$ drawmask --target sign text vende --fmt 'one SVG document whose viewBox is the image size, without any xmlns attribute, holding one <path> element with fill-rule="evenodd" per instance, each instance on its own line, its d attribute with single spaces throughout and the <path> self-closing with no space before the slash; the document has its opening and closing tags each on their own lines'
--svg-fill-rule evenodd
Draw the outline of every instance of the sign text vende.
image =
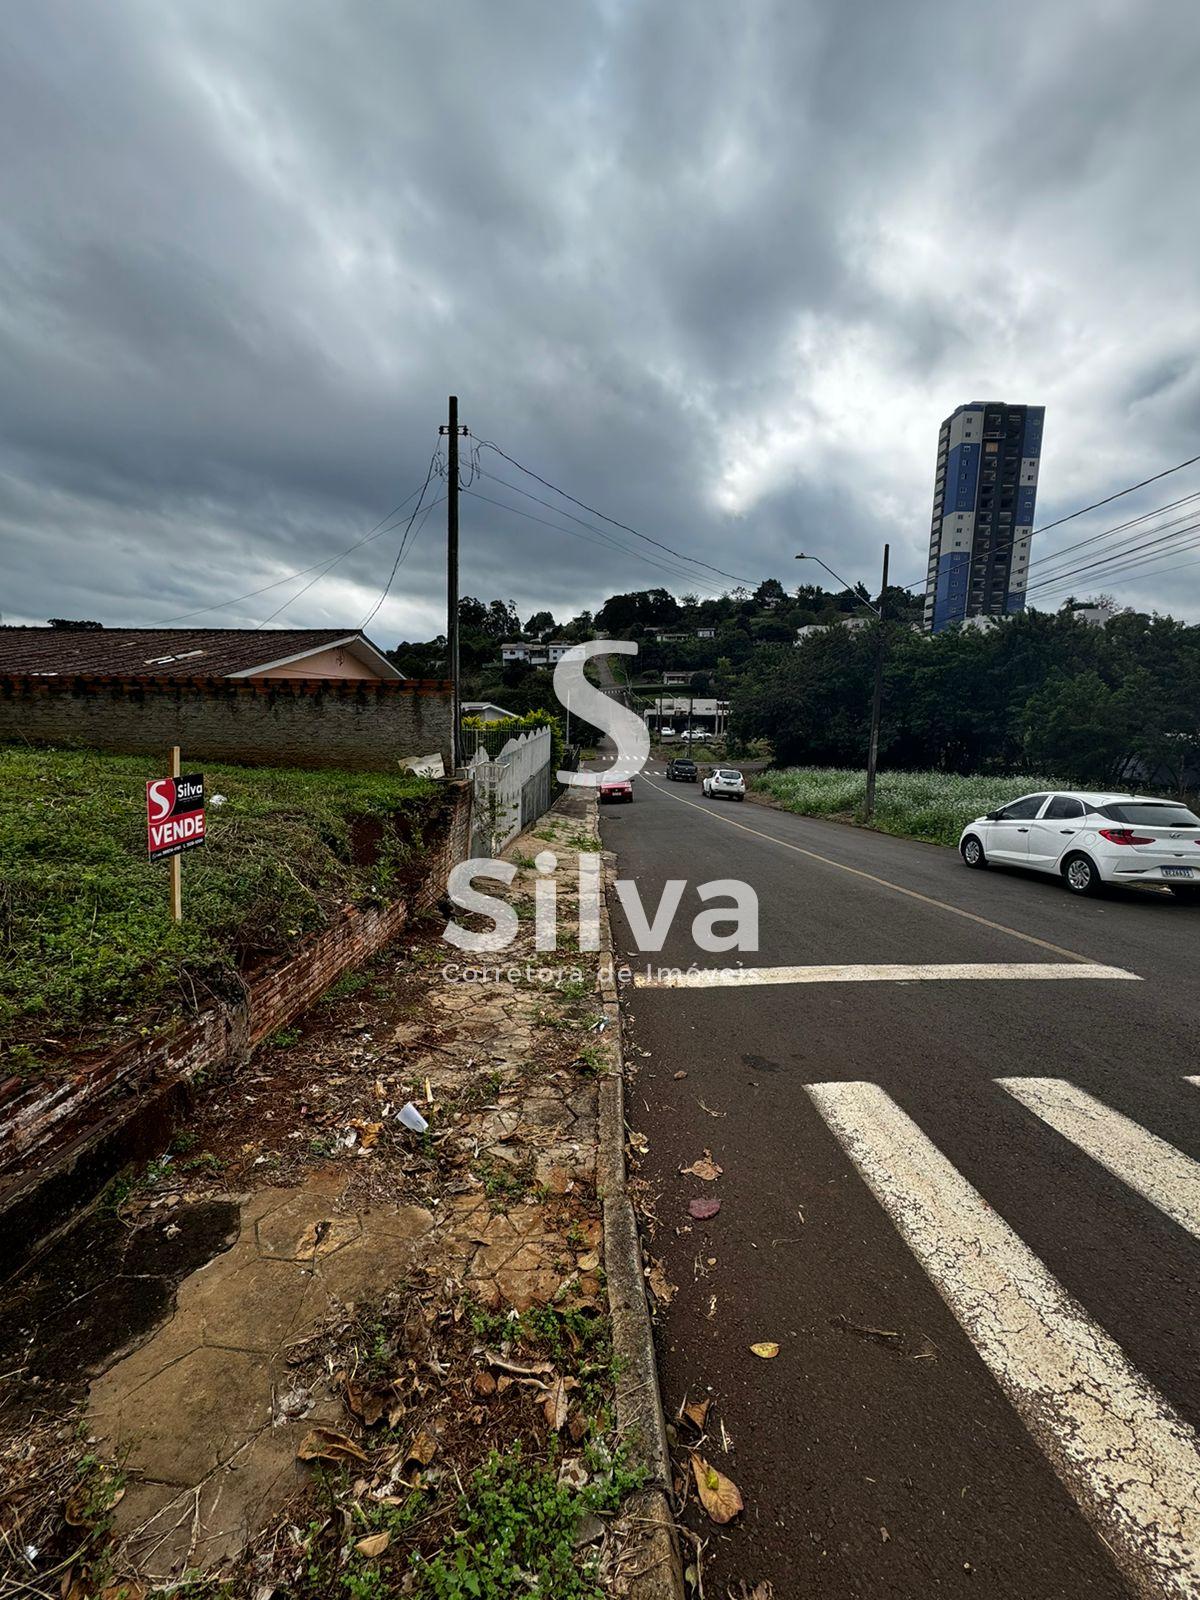
<svg viewBox="0 0 1200 1600">
<path fill-rule="evenodd" d="M 153 780 L 146 784 L 148 855 L 151 860 L 168 858 L 204 843 L 205 833 L 203 775 L 195 774 L 186 776 Z"/>
</svg>

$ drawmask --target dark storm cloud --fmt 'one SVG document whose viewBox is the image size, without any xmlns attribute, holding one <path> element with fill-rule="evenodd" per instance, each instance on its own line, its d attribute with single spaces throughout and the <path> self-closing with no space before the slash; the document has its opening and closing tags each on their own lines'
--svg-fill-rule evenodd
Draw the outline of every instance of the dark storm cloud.
<svg viewBox="0 0 1200 1600">
<path fill-rule="evenodd" d="M 144 624 L 252 589 L 337 553 L 421 482 L 451 388 L 471 429 L 623 520 L 733 573 L 795 580 L 801 543 L 855 576 L 872 576 L 887 536 L 908 579 L 923 571 L 936 425 L 956 403 L 994 394 L 1048 406 L 1042 520 L 1190 455 L 1200 422 L 1192 182 L 1200 26 L 1190 3 L 1092 5 L 1008 8 L 1003 50 L 968 8 L 820 3 L 665 6 L 622 0 L 444 9 L 404 5 L 128 0 L 91 8 L 54 1 L 0 12 L 0 542 L 6 619 L 78 614 Z M 565 613 L 635 584 L 704 588 L 573 529 L 571 537 L 465 498 L 463 588 Z M 357 623 L 373 603 L 396 549 L 394 533 L 355 552 L 281 616 L 289 623 Z M 440 627 L 441 509 L 433 513 L 373 628 L 385 642 Z M 1200 614 L 1200 567 L 1121 595 Z M 258 622 L 308 578 L 210 617 Z M 554 515 L 484 476 L 473 487 L 553 521 Z M 543 496 L 505 464 L 484 456 L 485 469 Z"/>
</svg>

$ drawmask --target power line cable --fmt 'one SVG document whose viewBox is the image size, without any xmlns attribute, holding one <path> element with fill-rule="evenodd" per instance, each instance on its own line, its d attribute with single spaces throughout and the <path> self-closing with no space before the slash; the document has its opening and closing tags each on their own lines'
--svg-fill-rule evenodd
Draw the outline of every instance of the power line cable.
<svg viewBox="0 0 1200 1600">
<path fill-rule="evenodd" d="M 1183 469 L 1200 460 L 1200 453 L 1179 463 L 1174 466 L 1094 502 L 1052 522 L 1033 529 L 1028 537 L 1032 538 L 1112 502 L 1124 496 Z M 901 586 L 905 590 L 914 589 L 918 584 L 926 586 L 929 580 L 928 571 L 921 578 Z"/>
<path fill-rule="evenodd" d="M 653 545 L 677 559 L 709 570 L 740 585 L 752 585 L 754 581 L 728 572 L 702 560 L 689 556 L 625 523 L 611 517 L 579 499 L 522 464 L 493 442 L 480 440 L 479 449 L 491 449 L 519 470 L 555 493 L 605 522 Z"/>
<path fill-rule="evenodd" d="M 238 604 L 321 568 L 327 569 L 353 551 L 391 531 L 391 519 L 399 514 L 408 503 L 421 491 L 414 489 L 409 495 L 371 530 L 365 535 L 347 547 L 331 563 L 325 560 L 296 571 L 242 595 L 164 619 L 155 625 L 162 626 Z"/>
<path fill-rule="evenodd" d="M 1194 500 L 1200 499 L 1200 490 L 1191 494 L 1151 510 L 1096 534 L 1041 557 L 1030 563 L 1031 568 L 1059 558 L 1088 545 L 1096 543 L 1113 534 L 1121 532 Z"/>
<path fill-rule="evenodd" d="M 1029 586 L 1031 591 L 1073 579 L 1080 575 L 1100 569 L 1101 571 L 1121 567 L 1129 562 L 1143 559 L 1145 551 L 1166 542 L 1168 549 L 1159 551 L 1159 555 L 1174 554 L 1173 542 L 1200 528 L 1200 521 L 1193 521 L 1173 532 L 1160 534 L 1155 537 L 1137 542 L 1125 549 L 1113 551 L 1089 561 L 1072 566 L 1060 572 L 1046 575 Z"/>
<path fill-rule="evenodd" d="M 481 475 L 566 518 L 593 533 L 597 538 L 585 542 L 601 542 L 607 547 L 653 565 L 671 576 L 707 589 L 713 593 L 718 592 L 708 580 L 700 578 L 689 570 L 647 555 L 617 539 L 605 530 L 555 506 L 481 468 Z M 492 499 L 488 502 L 573 536 L 574 529 L 563 528 L 560 524 L 535 517 L 501 501 Z M 479 491 L 473 491 L 477 498 L 490 499 Z"/>
<path fill-rule="evenodd" d="M 404 555 L 411 530 L 423 503 L 425 494 L 438 466 L 441 447 L 439 443 L 431 456 L 425 480 L 421 488 L 418 499 L 403 533 L 391 571 L 377 601 L 360 625 L 360 631 L 364 630 L 380 609 L 389 592 Z M 440 500 L 432 503 L 428 509 L 430 512 Z M 420 526 L 424 527 L 424 517 Z"/>
<path fill-rule="evenodd" d="M 475 490 L 464 488 L 463 492 L 490 504 L 506 510 L 512 514 L 591 544 L 596 544 L 603 548 L 617 550 L 655 567 L 670 576 L 694 586 L 707 588 L 711 594 L 719 592 L 711 583 L 697 578 L 693 574 L 668 565 L 654 557 L 648 556 L 616 541 L 598 529 L 596 538 L 591 538 L 587 534 L 540 517 Z"/>
<path fill-rule="evenodd" d="M 1031 536 L 1043 533 L 1074 519 L 1187 467 L 1200 460 L 1200 453 L 1172 467 L 1117 492 L 1056 520 L 1033 530 Z"/>
<path fill-rule="evenodd" d="M 564 509 L 479 466 L 477 470 L 478 474 L 565 518 L 593 532 L 616 549 L 648 562 L 690 583 L 709 588 L 710 592 L 717 592 L 712 585 L 685 568 L 665 563 L 643 555 L 639 551 L 616 539 L 604 530 Z"/>
<path fill-rule="evenodd" d="M 1076 573 L 1051 581 L 1034 592 L 1037 600 L 1046 601 L 1054 594 L 1080 587 L 1106 584 L 1115 578 L 1120 582 L 1128 582 L 1143 575 L 1152 576 L 1168 569 L 1161 569 L 1156 564 L 1161 561 L 1200 547 L 1200 540 L 1193 539 L 1151 555 L 1133 556 L 1123 563 L 1096 573 Z"/>
</svg>

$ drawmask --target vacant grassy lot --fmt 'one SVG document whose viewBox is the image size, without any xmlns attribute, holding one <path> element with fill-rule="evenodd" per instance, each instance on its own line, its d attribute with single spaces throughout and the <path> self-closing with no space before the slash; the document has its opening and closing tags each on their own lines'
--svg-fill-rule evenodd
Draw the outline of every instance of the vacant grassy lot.
<svg viewBox="0 0 1200 1600">
<path fill-rule="evenodd" d="M 434 785 L 408 775 L 342 773 L 205 765 L 209 839 L 183 858 L 183 923 L 171 924 L 168 906 L 169 865 L 146 860 L 144 783 L 164 770 L 153 758 L 1 747 L 0 763 L 0 1070 L 31 1070 L 62 1055 L 83 1032 L 94 1038 L 204 1003 L 210 994 L 236 991 L 238 973 L 287 948 L 299 935 L 321 926 L 344 905 L 389 895 L 437 803 Z M 378 851 L 362 848 L 368 830 Z"/>
<path fill-rule="evenodd" d="M 891 833 L 944 844 L 955 844 L 966 821 L 1030 792 L 1064 787 L 1054 780 L 1032 774 L 1007 777 L 959 776 L 933 772 L 879 773 L 873 827 Z M 861 769 L 797 768 L 764 772 L 752 781 L 754 788 L 773 797 L 783 807 L 801 814 L 861 820 L 865 801 L 865 774 Z"/>
</svg>

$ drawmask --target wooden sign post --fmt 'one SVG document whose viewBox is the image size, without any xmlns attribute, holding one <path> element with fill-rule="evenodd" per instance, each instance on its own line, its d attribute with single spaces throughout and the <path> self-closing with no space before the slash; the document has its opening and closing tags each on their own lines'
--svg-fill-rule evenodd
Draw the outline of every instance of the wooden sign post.
<svg viewBox="0 0 1200 1600">
<path fill-rule="evenodd" d="M 172 922 L 178 923 L 182 920 L 181 866 L 182 858 L 181 854 L 175 854 L 170 859 L 170 901 Z M 171 777 L 177 779 L 181 776 L 180 755 L 180 747 L 173 745 L 171 753 Z"/>
<path fill-rule="evenodd" d="M 180 923 L 182 915 L 181 892 L 181 856 L 184 851 L 202 845 L 205 839 L 204 786 L 201 774 L 181 775 L 179 746 L 171 749 L 171 775 L 169 779 L 150 780 L 146 786 L 148 855 L 151 860 L 168 859 L 170 866 L 170 911 L 173 922 Z"/>
</svg>

